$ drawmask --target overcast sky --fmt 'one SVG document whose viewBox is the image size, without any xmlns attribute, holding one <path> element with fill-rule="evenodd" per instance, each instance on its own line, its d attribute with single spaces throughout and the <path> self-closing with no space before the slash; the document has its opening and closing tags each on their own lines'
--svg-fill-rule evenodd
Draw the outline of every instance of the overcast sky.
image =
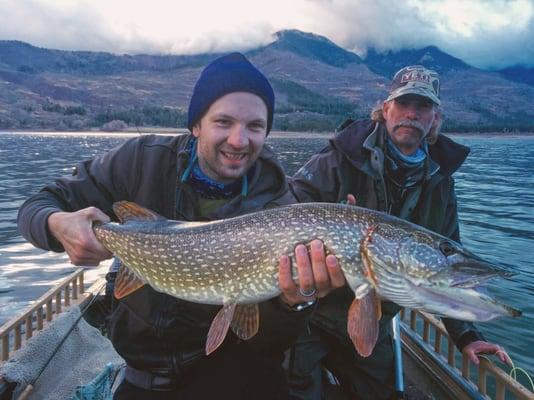
<svg viewBox="0 0 534 400">
<path fill-rule="evenodd" d="M 534 0 L 268 0 L 257 1 L 251 0 L 156 0 L 144 1 L 122 0 L 0 0 L 0 39 L 13 39 L 25 41 L 38 46 L 57 49 L 107 51 L 116 53 L 191 54 L 212 51 L 247 50 L 272 41 L 274 32 L 283 29 L 297 29 L 324 35 L 342 47 L 362 55 L 369 46 L 382 50 L 405 48 L 417 48 L 433 44 L 475 66 L 485 68 L 506 66 L 519 63 L 534 66 Z"/>
</svg>

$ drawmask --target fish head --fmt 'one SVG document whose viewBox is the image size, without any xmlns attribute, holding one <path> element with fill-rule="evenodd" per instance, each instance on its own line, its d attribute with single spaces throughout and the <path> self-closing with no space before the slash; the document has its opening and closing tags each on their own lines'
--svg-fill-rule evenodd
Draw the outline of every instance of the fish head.
<svg viewBox="0 0 534 400">
<path fill-rule="evenodd" d="M 402 306 L 421 309 L 440 315 L 463 320 L 476 321 L 485 321 L 500 316 L 518 316 L 521 312 L 500 303 L 478 290 L 479 285 L 495 277 L 509 277 L 515 274 L 510 269 L 484 260 L 464 248 L 460 243 L 412 224 L 396 222 L 392 224 L 381 224 L 371 229 L 362 243 L 362 250 L 370 271 L 371 280 L 381 296 Z"/>
</svg>

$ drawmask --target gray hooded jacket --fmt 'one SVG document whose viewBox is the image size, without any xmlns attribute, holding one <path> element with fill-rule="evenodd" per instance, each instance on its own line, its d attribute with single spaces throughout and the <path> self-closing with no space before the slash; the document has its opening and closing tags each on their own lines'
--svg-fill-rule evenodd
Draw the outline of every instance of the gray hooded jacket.
<svg viewBox="0 0 534 400">
<path fill-rule="evenodd" d="M 338 202 L 346 200 L 348 193 L 356 196 L 358 206 L 388 212 L 391 204 L 387 191 L 384 175 L 384 155 L 381 148 L 385 132 L 385 126 L 368 120 L 360 120 L 352 123 L 336 135 L 322 151 L 312 157 L 296 174 L 290 181 L 291 189 L 300 202 L 318 201 L 323 202 Z M 450 238 L 456 241 L 460 240 L 456 198 L 452 175 L 463 163 L 469 152 L 468 148 L 440 134 L 436 143 L 429 147 L 430 160 L 427 174 L 423 183 L 408 191 L 398 216 L 411 221 Z M 321 302 L 313 319 L 322 326 L 336 331 L 341 335 L 346 335 L 346 311 L 338 313 L 340 302 L 352 302 L 353 295 L 345 290 L 340 290 Z M 472 323 L 444 318 L 443 321 L 450 335 L 460 349 L 475 340 L 484 340 Z M 398 306 L 389 302 L 384 302 L 381 326 L 385 325 L 399 310 Z"/>
</svg>

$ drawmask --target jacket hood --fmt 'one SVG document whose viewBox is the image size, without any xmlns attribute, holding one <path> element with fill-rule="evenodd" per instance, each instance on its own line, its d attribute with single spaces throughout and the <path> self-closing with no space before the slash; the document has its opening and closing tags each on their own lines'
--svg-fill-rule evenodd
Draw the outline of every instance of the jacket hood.
<svg viewBox="0 0 534 400">
<path fill-rule="evenodd" d="M 363 145 L 368 136 L 376 129 L 385 129 L 381 124 L 368 120 L 357 120 L 346 127 L 330 140 L 331 145 L 344 155 L 353 164 L 360 170 L 369 157 L 369 152 Z M 440 134 L 436 143 L 429 146 L 429 152 L 432 159 L 439 165 L 441 173 L 448 175 L 452 175 L 463 163 L 467 157 L 470 151 L 469 147 L 460 144 L 445 136 Z"/>
</svg>

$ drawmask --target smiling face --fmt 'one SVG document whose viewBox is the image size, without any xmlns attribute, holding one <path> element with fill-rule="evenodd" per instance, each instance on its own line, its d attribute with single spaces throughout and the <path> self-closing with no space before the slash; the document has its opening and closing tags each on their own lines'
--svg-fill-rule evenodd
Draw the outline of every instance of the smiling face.
<svg viewBox="0 0 534 400">
<path fill-rule="evenodd" d="M 226 95 L 215 101 L 201 119 L 199 123 L 193 127 L 192 133 L 198 139 L 197 150 L 199 165 L 202 171 L 213 180 L 222 183 L 229 183 L 242 177 L 258 158 L 266 138 L 267 120 L 267 107 L 261 98 L 253 94 L 244 92 L 235 92 Z"/>
<path fill-rule="evenodd" d="M 404 154 L 409 155 L 413 154 L 427 135 L 431 129 L 438 126 L 441 118 L 440 112 L 431 100 L 423 96 L 408 94 L 394 99 L 383 104 L 383 115 L 386 122 L 386 127 L 389 135 L 392 141 Z"/>
</svg>

